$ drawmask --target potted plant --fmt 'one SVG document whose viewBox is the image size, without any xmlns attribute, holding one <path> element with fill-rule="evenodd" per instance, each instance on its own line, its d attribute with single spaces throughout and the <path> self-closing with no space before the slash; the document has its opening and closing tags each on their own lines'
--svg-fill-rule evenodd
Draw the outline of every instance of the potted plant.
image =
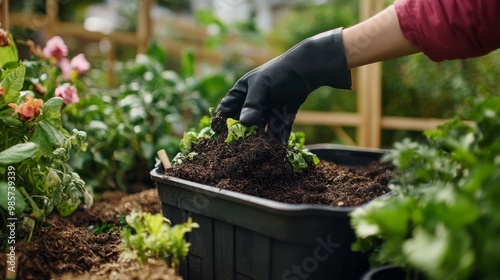
<svg viewBox="0 0 500 280">
<path fill-rule="evenodd" d="M 422 275 L 424 279 L 499 279 L 498 263 L 500 239 L 498 235 L 500 228 L 499 204 L 500 194 L 498 183 L 500 176 L 499 146 L 500 126 L 500 98 L 493 97 L 481 101 L 473 100 L 470 111 L 465 116 L 456 118 L 442 125 L 435 130 L 427 131 L 428 143 L 419 143 L 406 140 L 396 144 L 394 150 L 386 156 L 396 167 L 392 188 L 394 195 L 389 198 L 377 199 L 365 206 L 357 209 L 352 214 L 352 223 L 358 238 L 354 249 L 372 252 L 372 259 L 375 265 L 391 264 L 403 268 L 409 276 L 403 279 L 415 279 L 410 275 Z"/>
<path fill-rule="evenodd" d="M 241 276 L 248 279 L 358 279 L 369 268 L 366 253 L 352 252 L 350 247 L 355 238 L 349 222 L 349 215 L 357 206 L 338 207 L 343 201 L 337 201 L 335 206 L 306 203 L 295 204 L 276 201 L 269 196 L 263 198 L 234 189 L 228 190 L 240 181 L 251 190 L 257 180 L 264 178 L 273 178 L 264 188 L 275 188 L 277 193 L 289 193 L 301 187 L 280 188 L 278 177 L 282 176 L 288 182 L 308 177 L 315 172 L 316 155 L 324 161 L 333 161 L 340 165 L 365 166 L 378 161 L 385 151 L 379 150 L 363 149 L 334 145 L 314 145 L 307 148 L 303 146 L 304 140 L 301 134 L 293 134 L 286 148 L 277 142 L 266 149 L 266 140 L 252 129 L 243 127 L 236 121 L 228 119 L 221 124 L 215 117 L 210 125 L 210 119 L 202 120 L 199 131 L 188 131 L 181 142 L 181 153 L 172 160 L 175 166 L 165 172 L 160 166 L 151 171 L 151 176 L 157 185 L 164 215 L 174 223 L 181 223 L 191 216 L 201 227 L 187 237 L 192 245 L 186 262 L 181 263 L 179 270 L 181 275 L 187 279 L 234 279 Z M 186 167 L 195 169 L 190 174 L 201 178 L 189 180 L 179 178 L 187 175 L 175 176 Z M 266 157 L 276 150 L 280 150 L 281 156 L 270 155 L 267 161 L 275 160 L 283 165 L 276 166 L 268 165 L 260 156 Z M 213 163 L 204 162 L 205 158 L 218 154 L 217 146 L 227 150 Z M 249 154 L 243 153 L 250 145 L 265 151 L 254 150 Z M 203 178 L 225 177 L 216 184 Z M 266 172 L 262 177 L 252 172 L 244 167 Z M 311 186 L 317 192 L 323 192 L 325 186 Z M 233 175 L 243 175 L 242 179 L 230 180 Z M 238 165 L 224 160 L 237 158 Z M 388 177 L 380 176 L 381 181 L 387 183 Z M 338 173 L 336 178 L 349 176 Z M 282 175 L 284 169 L 293 172 Z M 380 195 L 389 189 L 385 189 L 374 196 Z M 225 176 L 216 172 L 227 172 Z M 349 167 L 342 167 L 344 173 Z M 291 193 L 286 199 L 293 198 Z M 234 153 L 227 155 L 228 150 Z M 226 130 L 220 128 L 227 126 Z"/>
</svg>

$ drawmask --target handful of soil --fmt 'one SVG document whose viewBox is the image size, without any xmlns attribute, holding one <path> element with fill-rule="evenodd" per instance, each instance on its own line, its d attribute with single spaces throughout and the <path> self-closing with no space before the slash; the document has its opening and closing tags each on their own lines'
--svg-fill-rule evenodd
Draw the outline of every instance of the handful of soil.
<svg viewBox="0 0 500 280">
<path fill-rule="evenodd" d="M 317 165 L 310 164 L 300 173 L 296 173 L 287 158 L 287 146 L 261 133 L 249 136 L 243 140 L 226 143 L 227 132 L 226 119 L 219 116 L 213 118 L 211 125 L 216 134 L 215 138 L 202 140 L 196 144 L 192 145 L 190 152 L 196 152 L 196 156 L 164 171 L 166 175 L 196 182 L 220 188 L 286 203 L 297 204 L 303 203 L 312 204 L 317 204 L 346 207 L 360 205 L 389 192 L 388 185 L 393 167 L 389 163 L 374 162 L 367 166 L 343 166 L 323 160 Z"/>
</svg>

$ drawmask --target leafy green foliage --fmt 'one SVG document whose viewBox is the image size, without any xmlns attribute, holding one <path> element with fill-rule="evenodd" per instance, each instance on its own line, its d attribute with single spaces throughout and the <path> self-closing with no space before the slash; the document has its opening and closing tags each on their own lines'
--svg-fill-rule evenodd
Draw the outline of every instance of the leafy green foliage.
<svg viewBox="0 0 500 280">
<path fill-rule="evenodd" d="M 184 132 L 184 135 L 180 142 L 180 152 L 172 160 L 173 165 L 181 164 L 186 159 L 192 160 L 198 153 L 190 152 L 192 146 L 198 144 L 201 140 L 205 140 L 213 138 L 215 134 L 211 127 L 211 117 L 205 116 L 200 120 L 197 131 L 194 129 Z"/>
<path fill-rule="evenodd" d="M 10 63 L 17 63 L 18 59 L 19 59 L 17 47 L 1 47 L 0 50 L 0 57 L 2 57 L 2 61 L 0 63 L 0 68 L 6 68 L 6 66 Z M 8 33 L 8 38 L 12 44 L 15 42 L 13 37 L 12 34 Z"/>
<path fill-rule="evenodd" d="M 227 89 L 229 83 L 224 79 L 219 79 L 215 82 L 211 82 L 216 74 L 194 76 L 195 60 L 192 53 L 185 52 L 181 66 L 182 71 L 175 71 L 165 68 L 166 53 L 154 42 L 146 54 L 138 55 L 135 59 L 117 63 L 116 70 L 120 74 L 117 88 L 90 87 L 88 93 L 80 98 L 80 102 L 65 109 L 65 127 L 83 129 L 87 132 L 88 152 L 71 159 L 71 164 L 87 183 L 99 192 L 109 189 L 119 189 L 126 190 L 128 182 L 149 182 L 148 174 L 155 164 L 156 151 L 163 149 L 169 154 L 176 155 L 179 151 L 178 141 L 182 138 L 181 152 L 189 148 L 191 133 L 183 134 L 186 129 L 193 126 L 201 117 L 208 114 L 207 92 L 218 95 L 222 88 Z M 202 133 L 209 133 L 209 128 Z"/>
<path fill-rule="evenodd" d="M 319 158 L 308 149 L 304 147 L 305 141 L 305 134 L 302 132 L 292 132 L 288 141 L 287 159 L 292 165 L 296 173 L 301 173 L 303 169 L 307 168 L 309 166 L 308 163 L 315 165 L 320 162 Z"/>
<path fill-rule="evenodd" d="M 26 81 L 31 79 L 29 75 L 33 74 L 25 64 L 30 64 L 23 62 L 12 62 L 12 57 L 1 57 L 9 62 L 0 61 L 0 65 L 4 65 L 0 79 L 0 140 L 0 208 L 2 233 L 0 237 L 0 241 L 4 247 L 8 237 L 6 228 L 7 224 L 7 218 L 16 218 L 17 240 L 29 240 L 34 232 L 38 230 L 45 219 L 55 208 L 63 216 L 71 214 L 82 202 L 85 207 L 90 207 L 93 200 L 78 174 L 72 171 L 67 163 L 70 157 L 70 153 L 84 150 L 86 133 L 76 129 L 69 131 L 64 128 L 61 119 L 61 111 L 63 107 L 63 100 L 58 97 L 47 96 L 45 102 L 27 88 Z M 15 44 L 11 46 L 2 48 L 3 53 L 17 54 L 17 50 L 6 51 L 5 48 L 16 48 Z"/>
<path fill-rule="evenodd" d="M 228 135 L 225 141 L 227 143 L 244 139 L 251 135 L 255 135 L 257 132 L 257 126 L 253 126 L 249 127 L 243 125 L 238 121 L 234 119 L 230 118 L 227 118 L 226 122 L 228 131 Z"/>
<path fill-rule="evenodd" d="M 125 259 L 131 259 L 136 260 L 141 264 L 145 264 L 148 258 L 153 258 L 163 260 L 170 258 L 172 267 L 177 268 L 181 260 L 188 255 L 190 244 L 184 238 L 185 234 L 200 226 L 192 221 L 189 217 L 186 223 L 171 226 L 169 221 L 165 219 L 161 213 L 155 214 L 134 211 L 125 217 L 127 225 L 122 229 L 121 234 L 123 241 L 121 248 L 123 249 L 121 257 Z"/>
<path fill-rule="evenodd" d="M 358 209 L 352 213 L 352 224 L 359 239 L 353 248 L 373 251 L 373 260 L 378 263 L 388 262 L 422 272 L 430 279 L 496 279 L 500 277 L 497 261 L 500 256 L 500 251 L 492 249 L 500 245 L 498 234 L 500 227 L 500 191 L 498 187 L 500 176 L 500 141 L 500 98 L 489 98 L 484 100 L 471 102 L 471 110 L 461 118 L 457 117 L 434 130 L 426 131 L 428 142 L 418 143 L 407 140 L 397 143 L 394 150 L 386 156 L 384 160 L 391 161 L 397 168 L 391 187 L 395 196 L 378 199 L 366 206 Z M 472 122 L 465 122 L 464 118 Z"/>
</svg>

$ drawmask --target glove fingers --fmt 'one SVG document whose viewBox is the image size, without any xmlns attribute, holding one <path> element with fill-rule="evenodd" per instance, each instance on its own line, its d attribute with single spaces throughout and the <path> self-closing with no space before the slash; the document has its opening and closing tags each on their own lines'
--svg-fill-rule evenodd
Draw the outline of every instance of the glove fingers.
<svg viewBox="0 0 500 280">
<path fill-rule="evenodd" d="M 236 83 L 233 87 L 220 102 L 215 112 L 221 112 L 227 117 L 235 119 L 240 119 L 240 113 L 247 96 L 248 84 L 246 79 L 243 78 L 236 82 Z"/>
<path fill-rule="evenodd" d="M 269 118 L 269 122 L 267 126 L 267 131 L 268 135 L 279 140 L 284 144 L 286 144 L 289 138 L 298 108 L 292 108 L 284 106 L 279 109 L 278 108 L 274 108 L 271 113 Z"/>
<path fill-rule="evenodd" d="M 264 105 L 266 101 L 266 96 L 268 95 L 270 80 L 263 77 L 257 75 L 249 78 L 248 84 L 249 84 L 247 96 L 242 108 L 240 118 L 241 123 L 247 126 L 255 125 L 264 126 L 267 122 L 266 109 Z"/>
</svg>

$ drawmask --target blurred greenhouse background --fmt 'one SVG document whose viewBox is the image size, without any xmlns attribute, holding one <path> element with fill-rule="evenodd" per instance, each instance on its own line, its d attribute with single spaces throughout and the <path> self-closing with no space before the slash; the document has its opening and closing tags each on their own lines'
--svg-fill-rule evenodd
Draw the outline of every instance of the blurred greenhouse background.
<svg viewBox="0 0 500 280">
<path fill-rule="evenodd" d="M 94 186 L 111 186 L 122 188 L 130 181 L 141 182 L 146 179 L 154 163 L 155 151 L 164 149 L 173 156 L 177 151 L 179 140 L 185 130 L 196 125 L 203 115 L 207 115 L 241 75 L 286 50 L 301 40 L 317 33 L 341 26 L 347 27 L 359 21 L 366 6 L 372 14 L 390 2 L 385 1 L 363 0 L 359 1 L 339 0 L 145 0 L 9 0 L 8 28 L 18 43 L 21 59 L 29 57 L 28 45 L 21 43 L 31 39 L 41 46 L 55 34 L 63 37 L 71 53 L 84 53 L 92 66 L 92 71 L 83 81 L 87 88 L 79 103 L 65 109 L 65 123 L 68 128 L 76 127 L 87 132 L 88 150 L 71 165 Z M 434 63 L 421 54 L 382 63 L 379 71 L 364 73 L 353 69 L 354 88 L 352 92 L 322 87 L 311 95 L 303 106 L 295 124 L 295 130 L 306 132 L 308 143 L 333 143 L 388 148 L 395 142 L 406 137 L 417 139 L 423 138 L 421 130 L 433 127 L 466 109 L 466 98 L 480 98 L 499 94 L 498 85 L 500 74 L 500 52 L 495 52 L 480 58 Z M 381 92 L 380 103 L 368 104 L 380 109 L 378 127 L 372 127 L 368 131 L 376 131 L 360 138 L 363 117 L 359 116 L 363 100 L 358 96 L 366 96 L 372 90 Z M 358 82 L 363 74 L 381 82 L 367 85 L 364 95 L 360 95 Z"/>
</svg>

